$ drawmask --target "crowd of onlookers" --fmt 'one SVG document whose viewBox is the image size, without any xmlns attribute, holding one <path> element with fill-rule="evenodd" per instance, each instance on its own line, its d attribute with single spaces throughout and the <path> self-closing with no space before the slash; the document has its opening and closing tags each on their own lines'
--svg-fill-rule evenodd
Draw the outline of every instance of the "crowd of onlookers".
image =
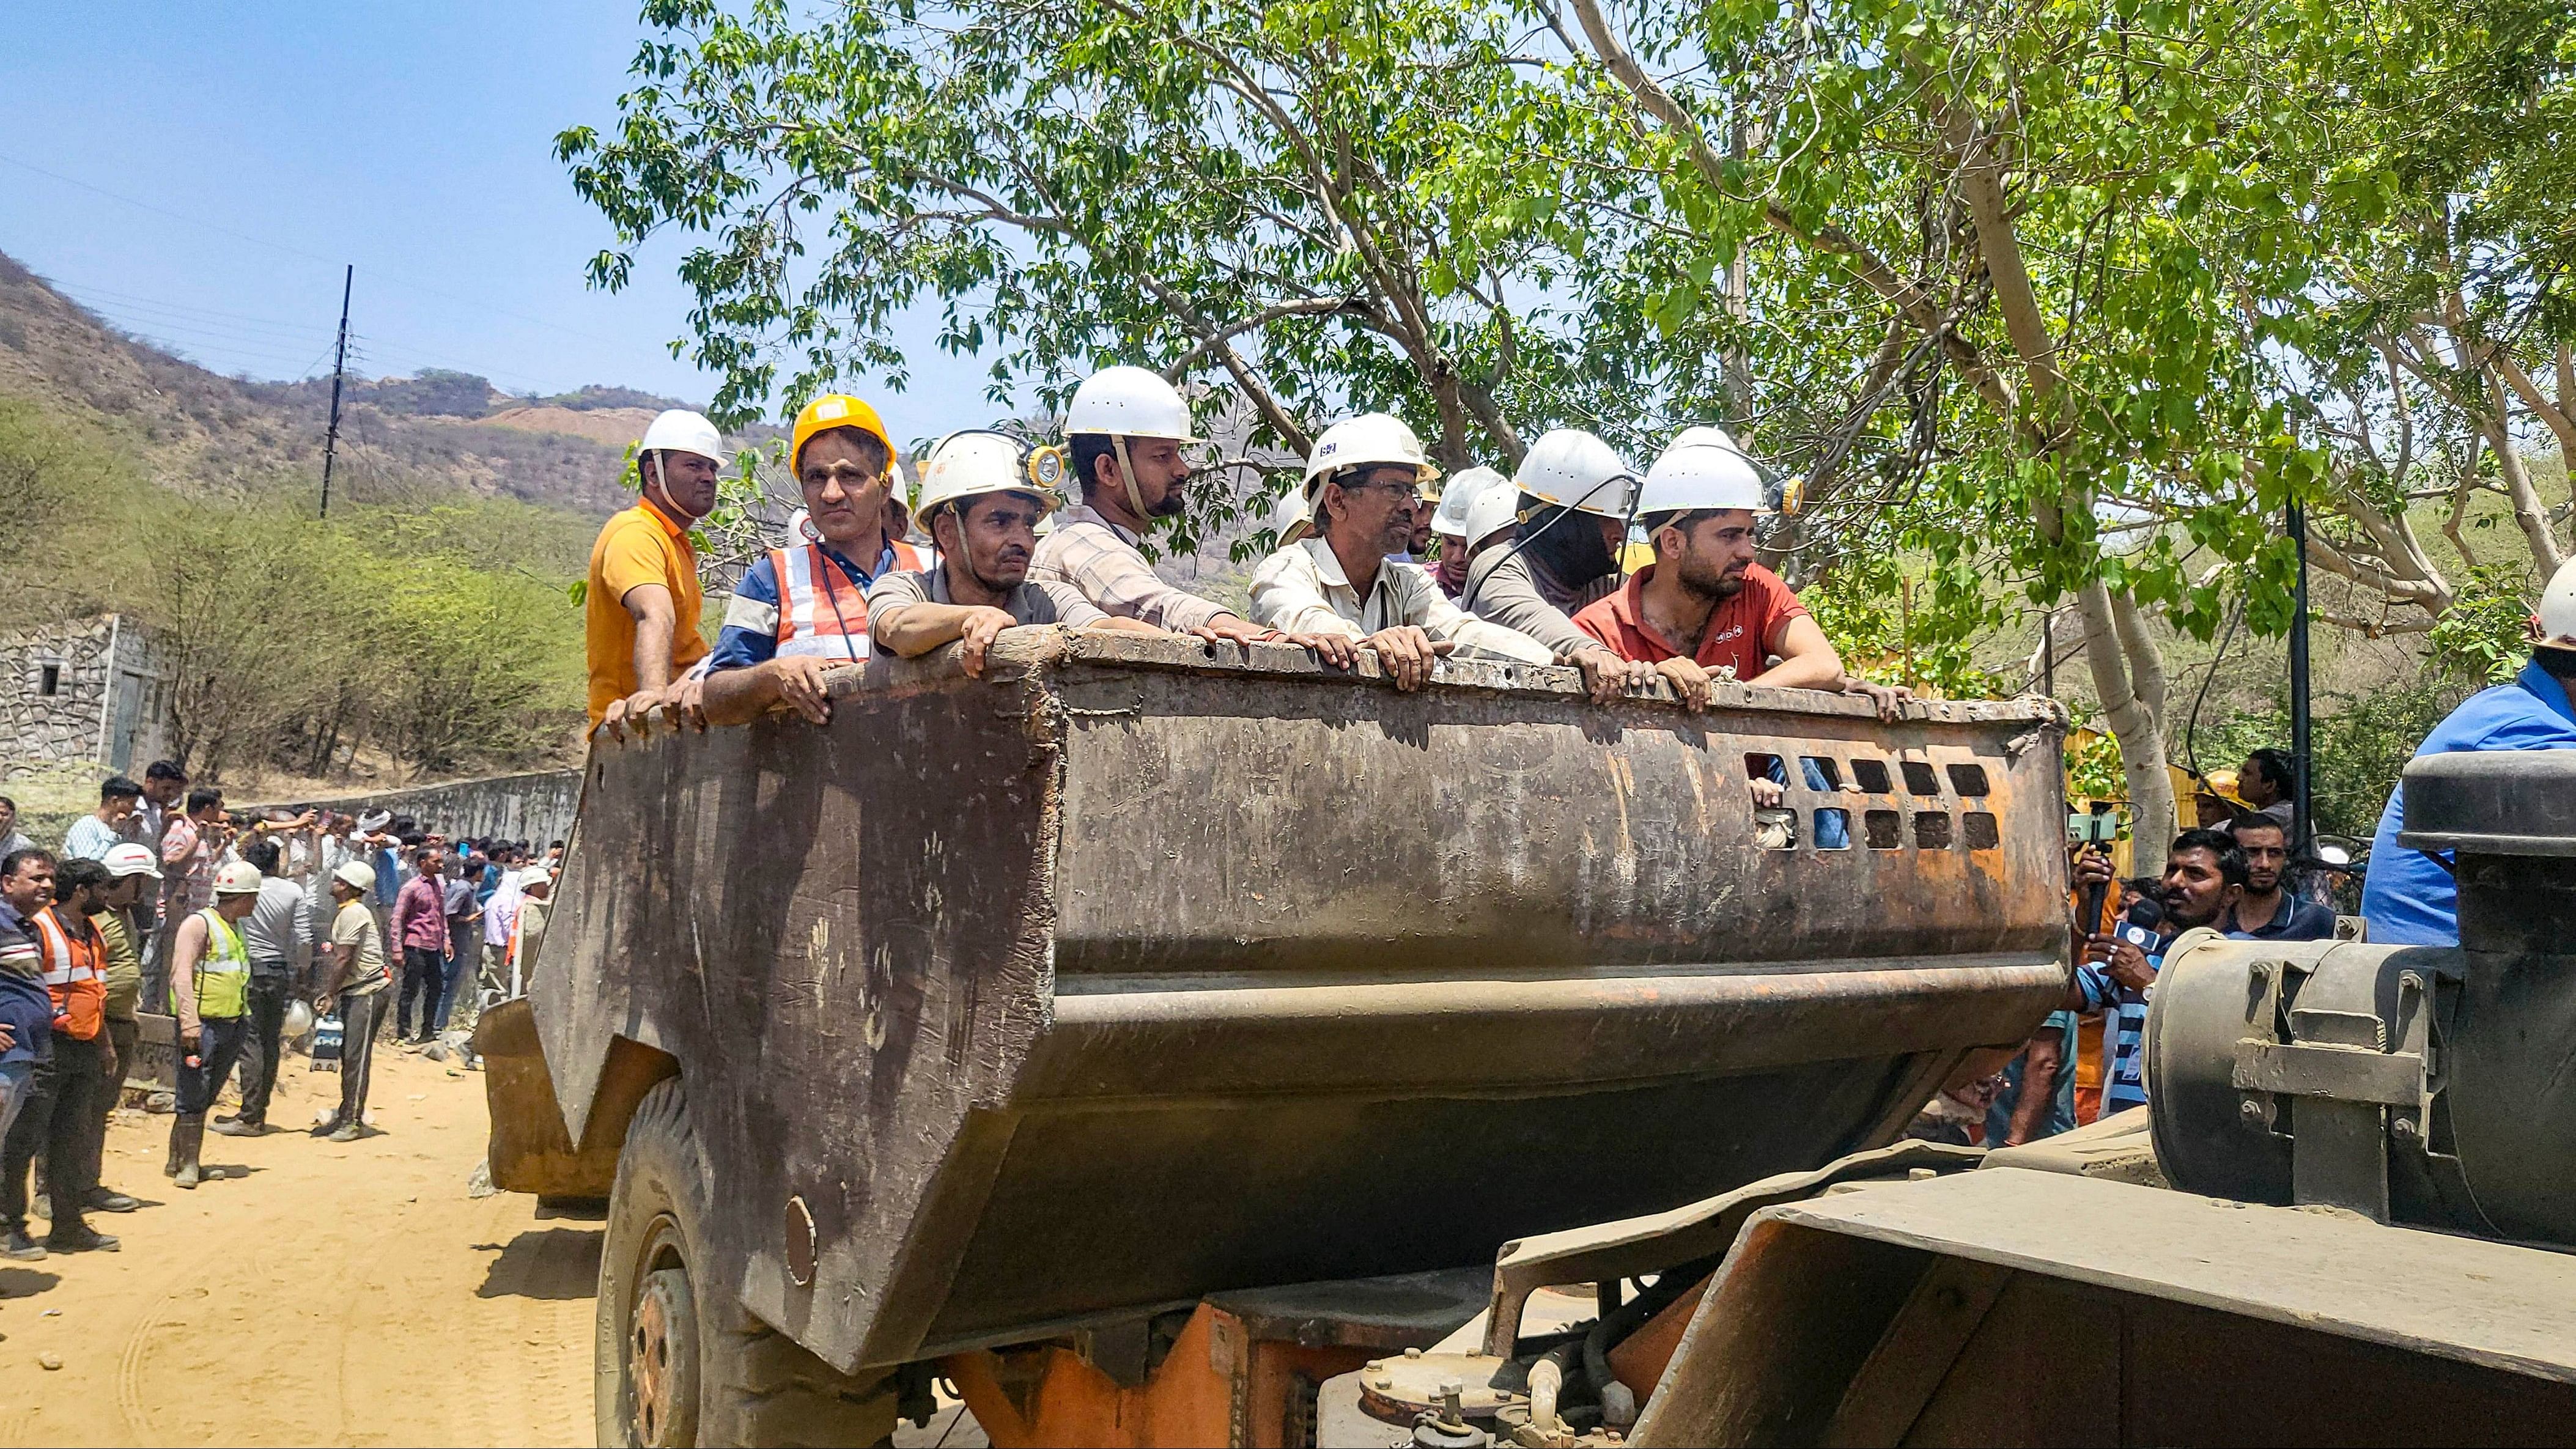
<svg viewBox="0 0 2576 1449">
<path fill-rule="evenodd" d="M 54 849 L 19 833 L 15 803 L 0 797 L 0 1230 L 0 1255 L 20 1259 L 118 1246 L 88 1223 L 89 1213 L 135 1211 L 138 1200 L 99 1181 L 106 1122 L 133 1082 L 149 1092 L 161 1086 L 142 1061 L 143 1015 L 167 1012 L 173 1024 L 169 1177 L 183 1189 L 220 1175 L 199 1161 L 204 1134 L 264 1135 L 284 1053 L 297 1049 L 340 1074 L 340 1105 L 310 1130 L 326 1140 L 349 1143 L 370 1132 L 366 1111 L 373 1048 L 381 1036 L 405 1048 L 472 1054 L 462 1034 L 483 1002 L 519 994 L 540 940 L 563 843 L 455 838 L 384 810 L 358 815 L 307 806 L 229 813 L 220 790 L 193 785 L 177 762 L 153 762 L 140 782 L 118 775 L 103 781 L 96 810 L 75 820 Z M 227 1082 L 238 1082 L 238 1108 L 209 1119 Z M 31 1216 L 50 1224 L 41 1241 L 30 1233 Z"/>
</svg>

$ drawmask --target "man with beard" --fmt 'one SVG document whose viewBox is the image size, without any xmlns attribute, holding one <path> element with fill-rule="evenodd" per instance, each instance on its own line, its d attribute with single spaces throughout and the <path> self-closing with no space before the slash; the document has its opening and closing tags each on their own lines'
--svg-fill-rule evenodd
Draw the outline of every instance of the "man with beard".
<svg viewBox="0 0 2576 1449">
<path fill-rule="evenodd" d="M 1031 475 L 1030 458 L 1017 439 L 990 431 L 965 431 L 940 440 L 923 465 L 918 505 L 941 556 L 936 569 L 888 573 L 871 588 L 866 600 L 874 644 L 900 657 L 913 658 L 953 641 L 963 641 L 962 662 L 968 675 L 981 677 L 987 651 L 1002 629 L 1051 624 L 1162 636 L 1165 631 L 1131 619 L 1112 617 L 1095 608 L 1073 586 L 1029 578 L 1037 524 L 1059 501 Z"/>
<path fill-rule="evenodd" d="M 701 686 L 689 671 L 708 651 L 699 631 L 702 597 L 689 529 L 714 509 L 725 458 L 720 434 L 711 422 L 694 412 L 671 410 L 659 414 L 647 428 L 636 455 L 642 494 L 635 506 L 613 515 L 598 534 L 589 560 L 584 599 L 590 728 L 606 725 L 614 738 L 665 700 L 684 716 L 701 715 Z"/>
<path fill-rule="evenodd" d="M 1409 546 L 1424 480 L 1437 475 L 1414 431 L 1392 415 L 1368 414 L 1336 424 L 1319 437 L 1306 463 L 1305 492 L 1312 506 L 1317 535 L 1271 553 L 1254 574 L 1251 591 L 1255 621 L 1311 638 L 1324 663 L 1348 670 L 1363 646 L 1371 648 L 1398 689 L 1411 690 L 1428 681 L 1437 658 L 1462 650 L 1472 656 L 1522 663 L 1552 663 L 1555 656 L 1546 646 L 1518 632 L 1477 618 L 1451 603 L 1425 568 L 1389 559 Z"/>
<path fill-rule="evenodd" d="M 1093 607 L 1113 617 L 1137 621 L 1161 630 L 1245 643 L 1277 638 L 1217 604 L 1175 587 L 1157 576 L 1137 545 L 1156 520 L 1180 515 L 1186 507 L 1186 487 L 1193 473 L 1189 453 L 1198 446 L 1188 405 L 1171 383 L 1143 368 L 1113 365 L 1084 380 L 1067 406 L 1067 450 L 1082 501 L 1064 510 L 1031 558 L 1027 578 L 1038 583 L 1072 587 Z"/>
<path fill-rule="evenodd" d="M 2576 581 L 2576 560 L 2555 572 L 2527 629 L 2534 655 L 2512 681 L 2480 691 L 2463 702 L 2427 736 L 2415 756 L 2464 751 L 2509 751 L 2576 748 Z M 2377 828 L 2361 902 L 2373 943 L 2457 945 L 2457 892 L 2448 862 L 2401 845 L 2398 836 L 2406 827 L 2403 782 L 2388 799 Z"/>
<path fill-rule="evenodd" d="M 1606 704 L 1655 676 L 1651 662 L 1625 659 L 1577 626 L 1569 615 L 1619 589 L 1618 551 L 1625 538 L 1637 481 L 1633 470 L 1602 440 L 1582 430 L 1558 429 L 1545 434 L 1531 446 L 1510 486 L 1517 501 L 1518 537 L 1509 546 L 1488 550 L 1471 564 L 1459 606 L 1547 645 L 1557 661 L 1578 668 L 1595 703 Z"/>
<path fill-rule="evenodd" d="M 1687 428 L 1654 463 L 1639 493 L 1638 510 L 1655 552 L 1655 562 L 1576 615 L 1574 624 L 1622 659 L 1652 664 L 1694 710 L 1705 708 L 1717 676 L 1771 687 L 1840 690 L 1848 686 L 1875 697 L 1883 717 L 1893 717 L 1896 693 L 1846 677 L 1839 655 L 1783 580 L 1755 561 L 1755 518 L 1767 511 L 1762 480 L 1747 455 L 1719 428 Z"/>
<path fill-rule="evenodd" d="M 1439 548 L 1433 574 L 1445 595 L 1456 602 L 1465 591 L 1471 566 L 1487 547 L 1510 543 L 1509 525 L 1514 524 L 1518 494 L 1496 470 L 1474 466 L 1452 477 L 1433 514 L 1432 528 Z M 1481 532 L 1470 520 L 1478 518 L 1478 503 L 1490 493 L 1497 493 L 1501 501 L 1485 513 Z"/>
<path fill-rule="evenodd" d="M 2243 891 L 2227 913 L 2222 928 L 2233 937 L 2267 940 L 2322 940 L 2334 937 L 2336 914 L 2328 907 L 2298 898 L 2282 887 L 2289 854 L 2285 827 L 2268 815 L 2257 814 L 2236 820 L 2229 832 L 2246 857 L 2248 877 Z"/>
<path fill-rule="evenodd" d="M 925 567 L 919 552 L 902 540 L 909 527 L 892 440 L 875 409 L 855 397 L 828 395 L 808 404 L 795 420 L 789 460 L 805 505 L 804 536 L 757 559 L 735 586 L 705 685 L 705 711 L 710 724 L 746 723 L 782 702 L 815 724 L 826 723 L 830 712 L 822 683 L 826 666 L 864 661 L 870 650 L 865 594 L 881 576 Z"/>
<path fill-rule="evenodd" d="M 2246 856 L 2227 832 L 2195 828 L 2174 839 L 2156 900 L 2163 916 L 2153 928 L 2123 924 L 2113 935 L 2090 934 L 2061 1008 L 2081 1014 L 2104 1012 L 2109 1063 L 2103 1091 L 2102 1116 L 2147 1104 L 2141 1040 L 2148 1013 L 2147 993 L 2172 942 L 2188 929 L 2217 925 L 2236 904 L 2248 880 Z M 2077 890 L 2096 881 L 2108 882 L 2112 868 L 2107 856 L 2089 853 L 2076 865 Z"/>
</svg>

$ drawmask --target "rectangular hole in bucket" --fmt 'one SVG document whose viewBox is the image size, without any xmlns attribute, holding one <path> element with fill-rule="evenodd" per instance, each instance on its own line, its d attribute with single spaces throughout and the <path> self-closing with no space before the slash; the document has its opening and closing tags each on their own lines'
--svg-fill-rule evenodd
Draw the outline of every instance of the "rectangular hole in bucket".
<svg viewBox="0 0 2576 1449">
<path fill-rule="evenodd" d="M 1899 812 L 1892 810 L 1870 810 L 1864 815 L 1865 836 L 1870 849 L 1891 850 L 1902 848 L 1902 818 Z"/>
<path fill-rule="evenodd" d="M 1786 785 L 1787 780 L 1783 759 L 1777 754 L 1750 752 L 1744 756 L 1747 780 L 1769 780 Z"/>
<path fill-rule="evenodd" d="M 1779 807 L 1757 807 L 1754 812 L 1755 843 L 1762 848 L 1786 851 L 1794 850 L 1797 845 L 1797 815 L 1795 811 Z"/>
<path fill-rule="evenodd" d="M 1962 822 L 1966 846 L 1973 851 L 1997 848 L 2000 842 L 1999 825 L 1996 815 L 1988 812 L 1977 811 L 1963 813 Z"/>
<path fill-rule="evenodd" d="M 1849 850 L 1851 844 L 1849 833 L 1850 816 L 1848 810 L 1838 807 L 1824 807 L 1814 811 L 1814 834 L 1815 848 L 1821 851 Z"/>
<path fill-rule="evenodd" d="M 1825 757 L 1805 756 L 1800 758 L 1806 788 L 1820 792 L 1839 792 L 1842 787 L 1840 768 L 1836 761 Z"/>
<path fill-rule="evenodd" d="M 1962 797 L 1983 797 L 1990 793 L 1987 773 L 1982 765 L 1971 763 L 1955 763 L 1948 766 L 1948 773 L 1953 789 Z"/>
<path fill-rule="evenodd" d="M 1878 794 L 1890 793 L 1892 789 L 1891 777 L 1885 762 L 1877 759 L 1857 758 L 1852 761 L 1852 770 L 1855 782 L 1863 792 Z"/>
<path fill-rule="evenodd" d="M 1953 837 L 1952 819 L 1947 813 L 1938 811 L 1924 811 L 1915 813 L 1914 820 L 1916 844 L 1919 849 L 1932 850 L 1950 848 Z"/>
<path fill-rule="evenodd" d="M 1939 778 L 1933 768 L 1927 761 L 1901 761 L 1901 766 L 1907 792 L 1918 795 L 1937 796 L 1940 792 Z"/>
</svg>

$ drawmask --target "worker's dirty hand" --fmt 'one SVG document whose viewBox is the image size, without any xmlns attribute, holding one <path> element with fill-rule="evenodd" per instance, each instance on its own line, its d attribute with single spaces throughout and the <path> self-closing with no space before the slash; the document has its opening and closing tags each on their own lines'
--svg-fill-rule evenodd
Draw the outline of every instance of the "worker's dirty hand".
<svg viewBox="0 0 2576 1449">
<path fill-rule="evenodd" d="M 1276 631 L 1263 626 L 1254 625 L 1236 615 L 1226 614 L 1217 617 L 1204 626 L 1185 631 L 1210 642 L 1225 641 L 1245 645 L 1257 642 L 1272 642 L 1281 638 Z"/>
<path fill-rule="evenodd" d="M 675 727 L 688 727 L 702 733 L 709 727 L 704 708 L 704 680 L 702 676 L 690 676 L 674 684 L 666 693 L 662 701 L 667 721 Z"/>
<path fill-rule="evenodd" d="M 1435 641 L 1419 626 L 1403 625 L 1383 630 L 1362 641 L 1377 652 L 1382 666 L 1399 690 L 1412 691 L 1430 680 L 1436 660 L 1452 652 L 1454 645 Z"/>
<path fill-rule="evenodd" d="M 1785 788 L 1781 784 L 1766 777 L 1755 777 L 1749 783 L 1751 798 L 1756 808 L 1766 809 L 1780 807 L 1785 797 Z"/>
<path fill-rule="evenodd" d="M 631 729 L 638 740 L 649 735 L 649 710 L 661 701 L 661 691 L 646 687 L 620 700 L 612 701 L 603 714 L 602 725 L 612 739 L 623 741 Z"/>
<path fill-rule="evenodd" d="M 1606 705 L 1614 702 L 1630 689 L 1643 687 L 1655 677 L 1653 667 L 1641 661 L 1625 661 L 1606 649 L 1590 648 L 1574 654 L 1570 661 L 1581 671 L 1587 693 L 1595 705 Z"/>
<path fill-rule="evenodd" d="M 819 725 L 827 723 L 830 717 L 830 705 L 824 682 L 824 659 L 811 655 L 782 655 L 773 658 L 767 666 L 773 671 L 781 700 L 810 722 Z"/>
<path fill-rule="evenodd" d="M 1894 722 L 1900 717 L 1903 703 L 1913 698 L 1909 687 L 1884 685 L 1853 675 L 1846 674 L 1842 684 L 1842 692 L 1864 696 L 1870 700 L 1879 718 L 1884 722 Z"/>
<path fill-rule="evenodd" d="M 1691 659 L 1673 658 L 1656 663 L 1653 669 L 1668 681 L 1689 712 L 1703 712 L 1709 705 L 1712 692 L 1712 675 Z"/>
<path fill-rule="evenodd" d="M 971 610 L 964 621 L 960 635 L 963 668 L 970 677 L 980 678 L 984 670 L 987 652 L 1000 632 L 1015 625 L 1016 621 L 1006 610 L 982 605 Z"/>
<path fill-rule="evenodd" d="M 1281 636 L 1284 642 L 1296 644 L 1313 652 L 1321 663 L 1332 668 L 1348 670 L 1355 666 L 1360 641 L 1349 636 L 1333 633 L 1290 633 Z"/>
</svg>

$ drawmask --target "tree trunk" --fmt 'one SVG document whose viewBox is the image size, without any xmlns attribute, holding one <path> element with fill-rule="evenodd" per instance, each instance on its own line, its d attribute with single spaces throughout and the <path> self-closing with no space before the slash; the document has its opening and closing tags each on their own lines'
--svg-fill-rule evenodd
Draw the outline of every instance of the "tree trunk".
<svg viewBox="0 0 2576 1449">
<path fill-rule="evenodd" d="M 2118 605 L 2100 582 L 2086 585 L 2075 597 L 2086 637 L 2086 657 L 2103 710 L 2105 724 L 2119 745 L 2133 813 L 2133 870 L 2140 875 L 2161 875 L 2174 831 L 2176 808 L 2159 718 L 2132 683 L 2134 662 L 2126 646 Z M 2149 641 L 2147 668 L 2161 693 L 2162 671 Z"/>
</svg>

